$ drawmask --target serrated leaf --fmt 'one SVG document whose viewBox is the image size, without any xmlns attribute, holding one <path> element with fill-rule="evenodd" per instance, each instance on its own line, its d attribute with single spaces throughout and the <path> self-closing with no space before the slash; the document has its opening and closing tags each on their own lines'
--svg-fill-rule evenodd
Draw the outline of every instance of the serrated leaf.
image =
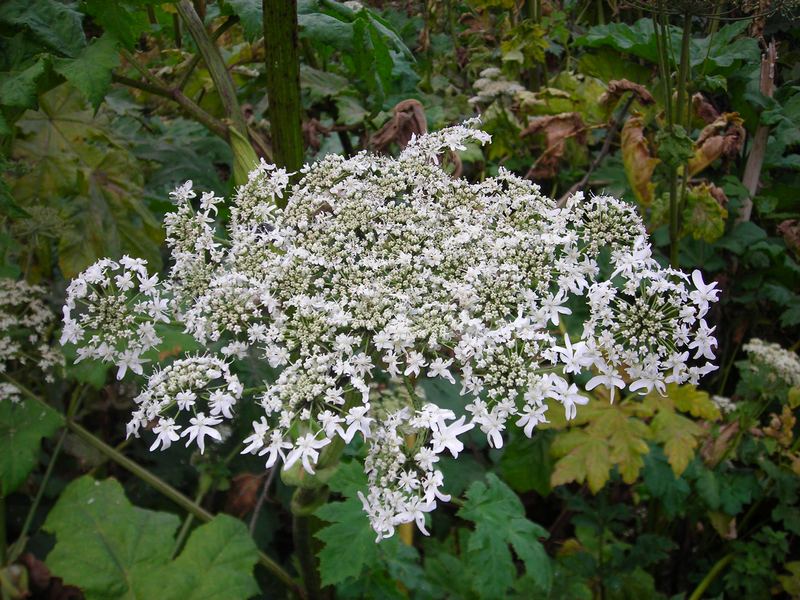
<svg viewBox="0 0 800 600">
<path fill-rule="evenodd" d="M 469 538 L 467 546 L 467 562 L 471 568 L 477 591 L 484 597 L 502 597 L 505 590 L 513 583 L 516 572 L 509 545 L 525 565 L 527 574 L 533 578 L 539 587 L 548 592 L 552 585 L 552 568 L 550 560 L 539 540 L 549 535 L 544 528 L 526 518 L 524 508 L 516 494 L 493 474 L 487 474 L 486 483 L 479 481 L 472 484 L 466 494 L 466 501 L 459 511 L 458 516 L 475 523 L 475 530 Z"/>
<path fill-rule="evenodd" d="M 0 101 L 3 105 L 24 108 L 35 107 L 37 99 L 37 82 L 47 71 L 48 58 L 41 58 L 21 71 L 5 74 L 0 85 Z"/>
<path fill-rule="evenodd" d="M 329 482 L 332 489 L 344 493 L 346 500 L 338 502 L 330 502 L 317 509 L 314 514 L 330 524 L 318 531 L 315 536 L 326 544 L 318 554 L 322 585 L 333 585 L 359 576 L 364 569 L 377 563 L 381 556 L 381 546 L 397 543 L 396 537 L 376 544 L 376 535 L 370 524 L 360 501 L 356 496 L 356 490 L 366 488 L 366 479 L 362 469 L 356 462 L 341 465 Z"/>
<path fill-rule="evenodd" d="M 95 40 L 81 51 L 75 59 L 57 59 L 54 66 L 55 71 L 61 74 L 87 98 L 95 109 L 96 109 L 103 100 L 110 86 L 112 71 L 120 62 L 116 40 L 107 34 Z"/>
<path fill-rule="evenodd" d="M 28 29 L 44 44 L 57 53 L 68 56 L 76 56 L 86 43 L 82 25 L 82 15 L 66 3 L 55 0 L 8 0 L 0 5 L 0 21 L 16 27 L 24 27 Z"/>
<path fill-rule="evenodd" d="M 642 420 L 628 415 L 629 407 L 618 404 L 614 405 L 599 402 L 595 403 L 595 411 L 584 428 L 572 428 L 569 432 L 558 434 L 550 450 L 559 459 L 556 463 L 551 480 L 553 486 L 573 482 L 582 483 L 586 480 L 592 493 L 598 492 L 610 478 L 611 469 L 616 466 L 625 482 L 630 483 L 635 481 L 643 465 L 643 457 L 650 451 L 646 441 L 652 435 Z"/>
<path fill-rule="evenodd" d="M 25 398 L 18 403 L 13 403 L 8 400 L 0 401 L 0 447 L 4 448 L 0 454 L 0 496 L 7 496 L 22 484 L 36 464 L 41 440 L 52 435 L 64 421 L 58 412 L 29 398 Z"/>
<path fill-rule="evenodd" d="M 58 233 L 59 265 L 65 277 L 73 276 L 101 257 L 116 256 L 126 253 L 147 259 L 153 269 L 158 270 L 161 260 L 159 245 L 164 234 L 158 222 L 142 201 L 142 174 L 138 162 L 132 154 L 115 140 L 102 116 L 95 117 L 78 91 L 66 83 L 40 97 L 40 111 L 27 111 L 17 123 L 20 132 L 14 144 L 13 158 L 27 163 L 29 168 L 11 184 L 13 196 L 23 208 L 46 198 L 57 206 L 60 200 L 63 226 Z"/>
<path fill-rule="evenodd" d="M 46 519 L 44 529 L 56 535 L 56 544 L 45 560 L 51 571 L 69 583 L 81 587 L 87 600 L 159 598 L 163 600 L 249 598 L 259 591 L 251 571 L 257 559 L 257 550 L 243 523 L 229 516 L 221 515 L 193 531 L 182 553 L 173 562 L 170 558 L 175 544 L 174 535 L 180 522 L 177 515 L 137 508 L 128 501 L 120 484 L 114 479 L 98 481 L 86 476 L 73 481 L 64 491 Z"/>
<path fill-rule="evenodd" d="M 149 29 L 150 25 L 143 7 L 137 3 L 124 0 L 116 0 L 112 2 L 105 0 L 84 0 L 83 5 L 84 9 L 103 30 L 115 38 L 127 48 L 132 49 L 142 33 Z"/>
<path fill-rule="evenodd" d="M 208 523 L 196 529 L 189 538 L 185 547 L 176 560 L 155 570 L 143 583 L 139 589 L 144 590 L 141 597 L 165 600 L 225 600 L 231 598 L 249 598 L 259 594 L 259 588 L 253 576 L 253 568 L 258 559 L 257 548 L 244 523 L 228 515 L 220 514 Z"/>
<path fill-rule="evenodd" d="M 694 456 L 694 450 L 698 444 L 698 438 L 703 432 L 702 428 L 693 421 L 679 414 L 663 410 L 654 417 L 651 426 L 655 440 L 664 444 L 664 452 L 675 475 L 680 476 Z"/>
<path fill-rule="evenodd" d="M 56 544 L 45 561 L 52 572 L 68 583 L 80 586 L 88 600 L 133 599 L 139 597 L 136 584 L 150 577 L 154 569 L 168 562 L 174 545 L 174 535 L 181 521 L 176 515 L 137 508 L 128 501 L 119 482 L 111 478 L 101 482 L 85 475 L 69 484 L 48 516 L 43 528 L 56 536 Z"/>
<path fill-rule="evenodd" d="M 667 389 L 667 396 L 673 402 L 676 409 L 682 412 L 691 414 L 692 416 L 708 420 L 718 420 L 721 416 L 719 408 L 711 401 L 710 396 L 707 392 L 699 390 L 694 386 L 690 385 L 684 385 L 668 384 Z"/>
</svg>

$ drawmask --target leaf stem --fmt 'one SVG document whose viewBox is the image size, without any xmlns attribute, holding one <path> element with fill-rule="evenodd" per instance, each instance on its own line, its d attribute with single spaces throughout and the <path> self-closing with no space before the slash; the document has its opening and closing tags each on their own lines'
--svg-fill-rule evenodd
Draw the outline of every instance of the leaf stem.
<svg viewBox="0 0 800 600">
<path fill-rule="evenodd" d="M 718 560 L 704 578 L 698 585 L 692 593 L 688 600 L 700 600 L 703 594 L 706 590 L 733 559 L 734 555 L 730 553 Z"/>
</svg>

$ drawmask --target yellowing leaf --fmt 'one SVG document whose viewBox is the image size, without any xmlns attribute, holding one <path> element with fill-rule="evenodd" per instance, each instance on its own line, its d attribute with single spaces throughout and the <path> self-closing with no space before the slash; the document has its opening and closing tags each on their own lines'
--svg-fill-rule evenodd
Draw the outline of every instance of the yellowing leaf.
<svg viewBox="0 0 800 600">
<path fill-rule="evenodd" d="M 672 401 L 676 409 L 682 412 L 691 414 L 692 416 L 709 420 L 717 420 L 722 416 L 719 409 L 710 399 L 708 392 L 698 390 L 695 386 L 689 385 L 683 385 L 669 384 L 667 388 L 667 395 Z"/>
<path fill-rule="evenodd" d="M 664 452 L 676 477 L 680 476 L 686 468 L 694 455 L 694 450 L 698 444 L 698 438 L 703 432 L 702 428 L 693 421 L 677 413 L 665 410 L 661 410 L 654 418 L 650 426 L 656 441 L 664 444 Z"/>
<path fill-rule="evenodd" d="M 626 120 L 621 133 L 622 156 L 625 172 L 631 187 L 637 200 L 646 206 L 653 202 L 655 185 L 652 181 L 653 173 L 660 160 L 652 156 L 647 141 L 644 136 L 644 122 L 642 116 L 631 116 Z"/>
<path fill-rule="evenodd" d="M 555 486 L 573 482 L 582 483 L 588 480 L 589 489 L 594 493 L 598 492 L 608 480 L 611 468 L 611 462 L 606 441 L 600 438 L 593 437 L 585 432 L 581 432 L 585 436 L 569 453 L 557 462 L 551 478 L 551 485 Z"/>
</svg>

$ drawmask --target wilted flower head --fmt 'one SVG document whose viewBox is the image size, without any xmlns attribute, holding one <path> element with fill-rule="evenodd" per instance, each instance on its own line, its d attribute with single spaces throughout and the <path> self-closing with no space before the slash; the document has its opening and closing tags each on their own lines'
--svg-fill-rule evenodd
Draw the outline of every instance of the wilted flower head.
<svg viewBox="0 0 800 600">
<path fill-rule="evenodd" d="M 311 471 L 334 437 L 366 439 L 369 485 L 362 499 L 378 536 L 390 536 L 396 524 L 415 521 L 424 532 L 424 516 L 443 498 L 443 474 L 435 467 L 441 453 L 460 454 L 466 431 L 481 430 L 493 447 L 501 447 L 510 418 L 530 436 L 555 401 L 570 419 L 588 399 L 570 376 L 592 374 L 588 387 L 625 388 L 642 393 L 665 389 L 665 383 L 695 381 L 710 370 L 716 341 L 705 317 L 718 292 L 696 272 L 691 279 L 679 271 L 661 268 L 651 257 L 643 224 L 631 205 L 610 197 L 573 196 L 562 209 L 536 186 L 501 169 L 497 176 L 475 184 L 450 177 L 437 163 L 442 152 L 462 150 L 468 142 L 486 143 L 490 137 L 470 123 L 414 138 L 397 159 L 361 153 L 351 158 L 332 155 L 303 168 L 300 181 L 290 187 L 287 172 L 261 162 L 233 199 L 226 231 L 214 222 L 219 199 L 207 193 L 196 208 L 196 193 L 186 184 L 172 194 L 178 209 L 165 221 L 174 263 L 168 280 L 145 292 L 117 283 L 132 267 L 103 260 L 72 283 L 65 316 L 71 340 L 85 344 L 82 353 L 118 364 L 121 372 L 142 368 L 135 358 L 155 341 L 140 330 L 163 318 L 163 304 L 196 339 L 225 358 L 189 357 L 155 372 L 141 396 L 130 429 L 134 434 L 143 423 L 158 421 L 156 447 L 176 441 L 183 411 L 193 415 L 188 440 L 216 437 L 214 425 L 231 416 L 243 395 L 255 399 L 264 411 L 246 441 L 246 451 L 265 456 L 268 467 L 279 459 Z M 415 391 L 416 381 L 426 376 L 457 385 L 465 398 L 463 415 L 422 400 Z M 244 394 L 231 372 L 242 356 L 279 370 L 277 378 L 255 394 Z M 375 397 L 375 384 L 407 386 L 407 396 Z M 566 321 L 577 307 L 585 317 L 573 335 L 564 335 Z M 112 305 L 120 317 L 111 328 L 98 330 Z M 138 267 L 129 279 L 139 286 L 150 279 Z M 72 317 L 77 302 L 84 303 L 84 317 Z M 275 207 L 277 197 L 288 199 L 284 211 Z"/>
</svg>

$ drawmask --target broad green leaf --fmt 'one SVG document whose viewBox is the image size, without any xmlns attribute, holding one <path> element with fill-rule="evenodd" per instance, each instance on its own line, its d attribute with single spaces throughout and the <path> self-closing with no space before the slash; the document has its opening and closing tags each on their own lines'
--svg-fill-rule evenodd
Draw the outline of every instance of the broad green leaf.
<svg viewBox="0 0 800 600">
<path fill-rule="evenodd" d="M 690 487 L 684 478 L 676 477 L 663 452 L 659 446 L 653 445 L 650 452 L 645 458 L 645 465 L 642 474 L 645 486 L 652 496 L 661 500 L 668 516 L 673 517 L 686 509 L 685 501 L 691 492 Z"/>
<path fill-rule="evenodd" d="M 62 416 L 54 410 L 29 398 L 25 398 L 18 403 L 13 403 L 8 400 L 0 401 L 0 461 L 0 496 L 5 497 L 20 486 L 37 463 L 41 439 L 51 436 L 63 422 Z"/>
<path fill-rule="evenodd" d="M 48 568 L 67 583 L 81 587 L 87 600 L 160 598 L 164 600 L 250 598 L 259 591 L 251 571 L 257 559 L 257 550 L 243 523 L 223 514 L 193 531 L 181 553 L 175 560 L 171 560 L 179 518 L 173 514 L 142 509 L 134 506 L 128 501 L 120 484 L 114 479 L 98 481 L 86 476 L 74 481 L 66 488 L 47 518 L 43 528 L 56 536 L 56 543 L 46 560 Z"/>
<path fill-rule="evenodd" d="M 349 82 L 346 78 L 334 73 L 323 71 L 309 67 L 305 65 L 301 65 L 300 78 L 300 84 L 302 89 L 307 89 L 312 102 L 317 102 L 326 98 L 335 96 L 348 87 Z"/>
<path fill-rule="evenodd" d="M 498 466 L 503 479 L 516 491 L 522 493 L 534 490 L 541 495 L 548 495 L 551 490 L 550 479 L 554 462 L 550 452 L 550 447 L 553 437 L 551 433 L 546 431 L 540 431 L 529 439 L 516 430 L 511 440 L 504 446 L 503 453 Z M 446 473 L 445 481 L 450 481 Z"/>
<path fill-rule="evenodd" d="M 527 572 L 546 593 L 552 587 L 552 567 L 550 559 L 539 539 L 548 537 L 547 530 L 526 518 L 524 508 L 516 494 L 509 487 L 493 474 L 487 474 L 486 483 L 479 481 L 472 484 L 466 494 L 466 501 L 459 511 L 458 516 L 475 523 L 475 530 L 469 538 L 467 546 L 467 562 L 471 569 L 477 590 L 484 597 L 503 597 L 505 591 L 514 581 L 516 571 L 509 545 L 523 562 Z"/>
<path fill-rule="evenodd" d="M 66 583 L 81 587 L 88 600 L 139 599 L 138 586 L 154 574 L 154 569 L 169 562 L 174 544 L 174 535 L 180 523 L 177 515 L 136 508 L 128 501 L 120 484 L 114 478 L 100 482 L 85 476 L 71 482 L 62 493 L 58 501 L 49 514 L 43 528 L 56 536 L 56 544 L 47 557 L 46 563 L 54 575 L 62 577 Z"/>
<path fill-rule="evenodd" d="M 577 38 L 575 43 L 579 46 L 598 47 L 608 47 L 640 57 L 656 64 L 658 55 L 656 45 L 652 18 L 643 18 L 630 25 L 623 23 L 613 23 L 591 27 L 586 34 Z M 670 25 L 669 34 L 674 48 L 680 48 L 681 29 Z"/>
<path fill-rule="evenodd" d="M 722 238 L 715 243 L 716 247 L 729 250 L 735 254 L 740 255 L 744 254 L 748 247 L 761 240 L 766 239 L 767 235 L 763 229 L 751 221 L 746 221 L 737 224 L 734 228 Z"/>
<path fill-rule="evenodd" d="M 20 71 L 5 74 L 0 82 L 0 103 L 9 106 L 25 108 L 36 106 L 37 98 L 37 82 L 47 71 L 48 58 L 40 58 L 34 63 Z"/>
<path fill-rule="evenodd" d="M 694 156 L 694 144 L 685 129 L 681 126 L 675 125 L 672 131 L 668 129 L 660 129 L 656 136 L 657 152 L 658 157 L 667 165 L 676 169 L 685 163 Z"/>
<path fill-rule="evenodd" d="M 0 4 L 0 23 L 5 23 L 20 28 L 24 27 L 31 31 L 38 40 L 59 54 L 69 56 L 77 56 L 86 43 L 82 25 L 82 15 L 66 3 L 55 0 L 8 0 Z"/>
<path fill-rule="evenodd" d="M 224 4 L 230 7 L 232 13 L 239 17 L 246 37 L 251 41 L 263 36 L 263 16 L 262 0 L 224 0 Z"/>
<path fill-rule="evenodd" d="M 99 106 L 106 94 L 111 83 L 112 70 L 120 63 L 116 40 L 106 34 L 86 46 L 75 59 L 58 59 L 55 63 L 55 70 L 62 75 L 87 98 L 95 109 Z"/>
<path fill-rule="evenodd" d="M 181 554 L 171 563 L 156 569 L 137 589 L 143 590 L 142 598 L 159 598 L 163 600 L 225 600 L 231 598 L 244 599 L 258 595 L 259 588 L 252 574 L 254 566 L 258 559 L 257 548 L 243 522 L 227 515 L 221 514 L 208 523 L 196 529 L 191 535 Z"/>
<path fill-rule="evenodd" d="M 116 0 L 112 2 L 105 0 L 84 0 L 83 7 L 87 14 L 92 16 L 94 22 L 101 26 L 106 33 L 111 35 L 129 49 L 133 49 L 141 34 L 148 30 L 150 26 L 142 3 L 134 0 Z"/>
</svg>

